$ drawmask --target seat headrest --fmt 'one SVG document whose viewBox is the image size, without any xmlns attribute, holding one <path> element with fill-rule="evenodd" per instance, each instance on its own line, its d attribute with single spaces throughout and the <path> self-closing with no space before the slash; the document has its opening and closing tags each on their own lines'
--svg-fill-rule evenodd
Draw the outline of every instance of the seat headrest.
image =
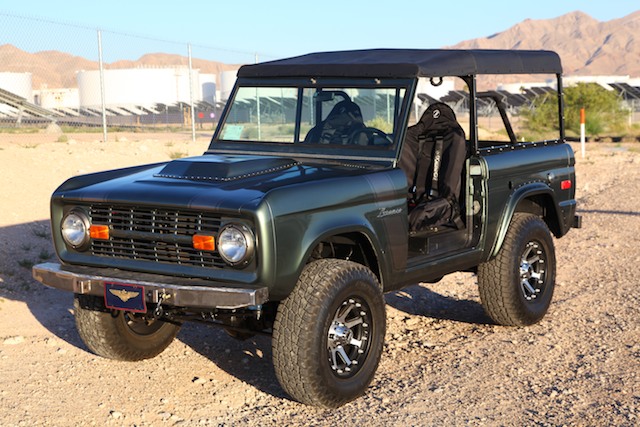
<svg viewBox="0 0 640 427">
<path fill-rule="evenodd" d="M 341 116 L 344 117 L 348 117 L 352 120 L 358 122 L 363 122 L 362 114 L 360 108 L 357 104 L 350 100 L 344 100 L 337 103 L 332 109 L 326 117 L 325 121 L 331 120 Z"/>
<path fill-rule="evenodd" d="M 429 106 L 422 116 L 417 124 L 422 128 L 420 133 L 423 133 L 433 131 L 443 131 L 451 129 L 458 129 L 462 130 L 456 118 L 454 111 L 447 104 L 441 103 L 434 103 Z"/>
</svg>

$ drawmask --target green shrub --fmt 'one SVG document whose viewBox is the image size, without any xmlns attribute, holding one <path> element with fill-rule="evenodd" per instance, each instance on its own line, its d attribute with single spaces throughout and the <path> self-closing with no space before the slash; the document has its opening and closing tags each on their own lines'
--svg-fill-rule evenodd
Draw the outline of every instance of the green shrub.
<svg viewBox="0 0 640 427">
<path fill-rule="evenodd" d="M 568 87 L 564 89 L 565 121 L 565 129 L 570 133 L 580 134 L 580 109 L 585 108 L 585 126 L 586 133 L 590 135 L 599 135 L 605 132 L 621 132 L 625 126 L 625 117 L 627 117 L 619 99 L 614 91 L 609 91 L 596 83 L 578 83 L 577 85 Z M 557 98 L 555 94 L 545 94 L 534 99 L 532 108 L 521 113 L 525 120 L 525 126 L 529 133 L 543 133 L 549 130 L 558 130 Z"/>
<path fill-rule="evenodd" d="M 393 124 L 389 122 L 384 118 L 380 116 L 377 116 L 371 120 L 370 120 L 365 123 L 367 127 L 371 127 L 376 128 L 388 134 L 393 132 Z"/>
</svg>

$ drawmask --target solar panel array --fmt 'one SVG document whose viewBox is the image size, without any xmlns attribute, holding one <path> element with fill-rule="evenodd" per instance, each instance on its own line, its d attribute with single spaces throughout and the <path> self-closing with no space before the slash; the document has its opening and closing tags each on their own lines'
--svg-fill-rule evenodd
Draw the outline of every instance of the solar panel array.
<svg viewBox="0 0 640 427">
<path fill-rule="evenodd" d="M 101 108 L 64 108 L 46 109 L 29 102 L 25 99 L 8 91 L 0 89 L 0 123 L 47 123 L 54 120 L 58 123 L 74 126 L 100 126 L 102 114 Z M 182 124 L 190 107 L 188 104 L 179 103 L 172 105 L 159 104 L 149 105 L 126 105 L 108 106 L 105 111 L 111 125 L 130 126 L 161 124 Z M 523 108 L 531 108 L 535 99 L 540 96 L 556 96 L 556 91 L 550 86 L 524 88 L 519 94 L 503 90 L 495 90 L 484 92 L 504 102 L 507 111 L 514 113 Z M 426 105 L 438 102 L 445 102 L 457 111 L 464 111 L 469 109 L 469 93 L 461 90 L 452 90 L 439 99 L 422 92 L 417 95 L 419 101 Z M 608 85 L 618 94 L 619 98 L 636 111 L 640 111 L 640 87 L 630 85 L 626 83 L 609 83 Z M 224 106 L 222 103 L 213 104 L 202 101 L 194 106 L 199 114 L 195 119 L 211 121 L 219 116 Z M 489 99 L 478 98 L 478 114 L 483 115 L 491 115 L 495 113 L 495 106 Z M 276 104 L 283 102 L 282 98 L 271 100 L 266 97 L 262 102 L 272 102 Z"/>
<path fill-rule="evenodd" d="M 60 125 L 77 126 L 102 126 L 102 109 L 98 107 L 80 107 L 76 108 L 62 107 L 47 109 L 29 102 L 26 99 L 0 88 L 0 123 L 16 124 L 31 124 L 48 123 L 54 121 Z M 121 126 L 133 126 L 160 124 L 183 124 L 186 116 L 190 116 L 190 105 L 185 103 L 179 103 L 168 105 L 158 103 L 151 105 L 110 105 L 105 108 L 105 114 L 108 118 L 110 125 Z M 196 122 L 204 120 L 211 121 L 215 117 L 219 117 L 224 105 L 220 104 L 214 105 L 205 101 L 200 101 L 195 104 L 195 111 L 201 114 L 196 116 Z"/>
</svg>

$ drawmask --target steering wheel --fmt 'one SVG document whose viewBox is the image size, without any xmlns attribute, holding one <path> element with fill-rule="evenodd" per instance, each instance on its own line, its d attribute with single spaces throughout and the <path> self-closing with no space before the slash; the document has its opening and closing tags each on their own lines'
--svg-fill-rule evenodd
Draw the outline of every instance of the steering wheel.
<svg viewBox="0 0 640 427">
<path fill-rule="evenodd" d="M 390 145 L 393 143 L 392 139 L 389 135 L 382 131 L 376 128 L 370 127 L 364 127 L 352 131 L 349 137 L 348 142 L 349 145 Z M 376 135 L 384 139 L 384 143 L 373 143 L 376 139 Z M 366 140 L 362 139 L 361 134 L 365 134 L 363 135 L 366 136 Z"/>
</svg>

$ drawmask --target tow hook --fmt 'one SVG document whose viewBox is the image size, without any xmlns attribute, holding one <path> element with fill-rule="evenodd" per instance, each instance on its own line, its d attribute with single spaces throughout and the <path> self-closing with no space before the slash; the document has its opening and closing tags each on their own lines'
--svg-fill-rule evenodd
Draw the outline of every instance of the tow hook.
<svg viewBox="0 0 640 427">
<path fill-rule="evenodd" d="M 164 310 L 161 305 L 163 301 L 168 300 L 171 296 L 172 295 L 163 292 L 158 295 L 158 301 L 156 307 L 153 312 L 153 316 L 156 320 L 157 319 L 161 318 L 164 314 Z"/>
</svg>

